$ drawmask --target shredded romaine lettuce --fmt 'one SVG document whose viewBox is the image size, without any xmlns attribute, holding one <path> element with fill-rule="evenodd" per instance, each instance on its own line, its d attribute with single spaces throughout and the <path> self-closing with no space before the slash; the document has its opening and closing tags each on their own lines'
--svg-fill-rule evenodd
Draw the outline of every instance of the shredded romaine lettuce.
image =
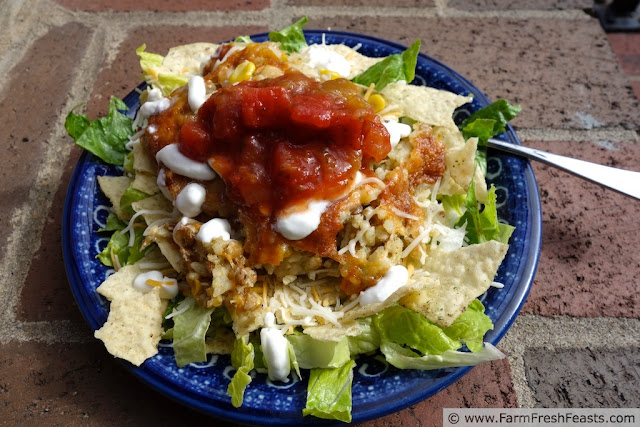
<svg viewBox="0 0 640 427">
<path fill-rule="evenodd" d="M 449 350 L 455 350 L 461 347 L 460 341 L 449 338 L 440 327 L 432 323 L 420 314 L 410 309 L 397 305 L 393 305 L 375 316 L 374 323 L 380 334 L 382 343 L 387 342 L 391 342 L 414 349 L 422 354 L 441 354 Z"/>
<path fill-rule="evenodd" d="M 419 53 L 421 41 L 418 39 L 406 50 L 400 54 L 391 55 L 370 67 L 361 74 L 352 79 L 353 82 L 364 86 L 369 86 L 373 82 L 377 91 L 384 89 L 388 84 L 403 80 L 409 83 L 414 80 L 418 53 Z"/>
<path fill-rule="evenodd" d="M 152 53 L 146 52 L 146 44 L 144 44 L 136 49 L 136 53 L 140 58 L 140 65 L 143 71 L 143 75 L 147 83 L 151 84 L 155 87 L 159 88 L 164 96 L 168 95 L 176 89 L 188 83 L 188 77 L 179 75 L 163 73 L 160 71 L 163 65 L 165 57 L 161 55 Z"/>
<path fill-rule="evenodd" d="M 453 367 L 470 366 L 474 366 L 481 363 L 494 360 L 503 359 L 505 355 L 489 343 L 484 343 L 483 349 L 474 353 L 449 350 L 439 355 L 428 355 L 420 356 L 398 344 L 386 341 L 383 341 L 380 349 L 389 363 L 397 368 L 402 369 L 432 370 Z"/>
<path fill-rule="evenodd" d="M 356 363 L 352 360 L 350 360 L 339 368 L 312 369 L 310 375 L 308 386 L 306 407 L 303 410 L 303 416 L 312 415 L 320 418 L 329 419 L 334 419 L 346 422 L 351 422 L 351 417 L 352 401 L 351 390 L 353 375 L 353 369 Z"/>
<path fill-rule="evenodd" d="M 122 195 L 120 201 L 120 207 L 123 213 L 128 215 L 132 215 L 135 213 L 131 205 L 132 203 L 151 197 L 151 195 L 143 192 L 134 188 L 133 189 L 133 182 L 125 191 Z"/>
<path fill-rule="evenodd" d="M 465 344 L 470 351 L 475 352 L 482 351 L 483 347 L 483 338 L 486 332 L 493 329 L 493 324 L 488 316 L 484 312 L 484 305 L 477 299 L 472 302 L 462 314 L 458 316 L 452 324 L 444 329 L 444 333 L 453 339 L 458 340 Z"/>
<path fill-rule="evenodd" d="M 303 33 L 302 27 L 308 22 L 308 18 L 305 16 L 291 26 L 287 27 L 280 31 L 273 31 L 269 33 L 269 39 L 274 42 L 279 42 L 281 49 L 289 53 L 297 52 L 304 47 L 308 45 Z"/>
<path fill-rule="evenodd" d="M 469 244 L 482 243 L 491 240 L 496 240 L 503 243 L 507 243 L 515 227 L 507 224 L 500 223 L 497 216 L 496 200 L 497 199 L 495 186 L 491 186 L 487 195 L 487 202 L 481 210 L 475 195 L 475 185 L 473 179 L 469 186 L 465 202 L 466 211 L 459 219 L 455 226 L 461 226 L 466 223 L 466 233 L 465 238 Z"/>
<path fill-rule="evenodd" d="M 125 146 L 133 132 L 132 127 L 133 120 L 119 112 L 129 109 L 122 100 L 112 96 L 109 105 L 109 112 L 106 117 L 90 121 L 86 115 L 79 115 L 70 110 L 65 121 L 65 127 L 70 136 L 74 137 L 75 143 L 108 163 L 120 166 L 122 165 L 128 152 Z"/>
<path fill-rule="evenodd" d="M 346 338 L 336 342 L 332 341 L 319 341 L 305 334 L 299 333 L 286 336 L 294 351 L 297 362 L 300 368 L 306 369 L 317 368 L 333 368 L 341 366 L 350 359 L 349 345 Z"/>
<path fill-rule="evenodd" d="M 121 234 L 121 231 L 125 229 L 127 224 L 119 220 L 115 214 L 111 213 L 107 218 L 105 229 L 101 229 L 98 231 L 114 231 L 105 249 L 96 256 L 104 265 L 111 267 L 117 267 L 114 264 L 114 257 L 120 266 L 129 265 L 133 264 L 141 259 L 150 251 L 153 246 L 147 246 L 143 251 L 139 250 L 144 239 L 142 228 L 134 228 L 135 237 L 133 246 L 129 246 L 129 233 Z"/>
<path fill-rule="evenodd" d="M 461 123 L 459 127 L 462 132 L 465 139 L 472 137 L 478 137 L 478 148 L 476 152 L 476 162 L 480 167 L 484 175 L 486 175 L 486 147 L 488 139 L 505 131 L 507 123 L 518 115 L 521 109 L 521 106 L 514 106 L 504 99 L 500 99 L 492 104 L 477 111 Z"/>
<path fill-rule="evenodd" d="M 205 336 L 211 321 L 211 316 L 213 309 L 207 309 L 194 302 L 192 297 L 187 297 L 178 305 L 177 309 L 179 312 L 183 304 L 190 304 L 189 308 L 179 315 L 173 317 L 174 324 L 173 331 L 173 347 L 175 355 L 176 364 L 181 367 L 193 362 L 202 362 L 206 361 L 206 351 Z"/>
<path fill-rule="evenodd" d="M 237 370 L 231 381 L 226 392 L 231 396 L 232 404 L 236 408 L 242 405 L 245 390 L 251 381 L 251 377 L 249 373 L 254 367 L 254 346 L 249 341 L 249 336 L 245 335 L 235 341 L 233 351 L 231 356 L 232 366 Z"/>
</svg>

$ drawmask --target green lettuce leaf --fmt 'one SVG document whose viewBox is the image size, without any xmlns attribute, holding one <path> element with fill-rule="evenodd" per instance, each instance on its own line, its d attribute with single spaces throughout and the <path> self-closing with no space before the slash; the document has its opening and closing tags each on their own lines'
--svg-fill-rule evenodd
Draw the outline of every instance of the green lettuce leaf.
<svg viewBox="0 0 640 427">
<path fill-rule="evenodd" d="M 465 139 L 472 137 L 478 137 L 478 149 L 476 152 L 476 162 L 480 167 L 484 175 L 486 175 L 486 147 L 488 139 L 505 131 L 507 123 L 518 115 L 521 109 L 521 106 L 514 106 L 504 99 L 500 99 L 492 104 L 477 111 L 461 123 L 459 127 L 462 132 Z"/>
<path fill-rule="evenodd" d="M 245 335 L 235 341 L 231 357 L 233 367 L 237 370 L 229 385 L 227 391 L 231 398 L 233 406 L 237 408 L 242 405 L 245 389 L 250 384 L 251 380 L 249 373 L 254 367 L 254 347 L 249 341 L 249 336 Z"/>
<path fill-rule="evenodd" d="M 132 151 L 125 156 L 124 164 L 123 162 L 123 167 L 125 171 L 133 175 L 135 175 L 135 171 L 133 166 L 134 164 L 134 155 Z"/>
<path fill-rule="evenodd" d="M 120 202 L 120 208 L 125 214 L 132 215 L 135 213 L 131 205 L 133 203 L 147 198 L 152 196 L 139 190 L 133 188 L 133 182 L 125 191 L 121 197 Z"/>
<path fill-rule="evenodd" d="M 452 226 L 457 223 L 464 213 L 465 209 L 466 196 L 462 194 L 458 194 L 454 195 L 442 195 L 441 198 L 442 205 L 445 212 L 445 215 L 448 220 L 450 225 Z"/>
<path fill-rule="evenodd" d="M 173 318 L 165 318 L 172 313 L 176 309 L 177 311 L 178 306 L 185 298 L 182 293 L 178 293 L 176 297 L 168 302 L 167 306 L 163 315 L 163 322 L 162 326 L 165 331 L 165 335 L 163 335 L 163 339 L 173 339 L 173 333 L 172 329 L 174 326 L 174 322 Z M 171 330 L 171 338 L 164 337 Z"/>
<path fill-rule="evenodd" d="M 328 419 L 334 419 L 346 422 L 351 422 L 351 417 L 352 401 L 351 390 L 353 375 L 353 369 L 356 363 L 352 360 L 350 360 L 342 366 L 338 368 L 319 368 L 311 370 L 308 386 L 306 407 L 303 410 L 303 416 L 311 415 L 319 418 Z"/>
<path fill-rule="evenodd" d="M 121 266 L 129 265 L 133 264 L 143 258 L 155 245 L 150 245 L 141 251 L 140 249 L 144 236 L 143 237 L 144 228 L 135 226 L 134 231 L 135 236 L 133 246 L 129 246 L 129 232 L 121 235 L 121 231 L 126 227 L 126 224 L 120 221 L 115 214 L 110 214 L 107 219 L 106 228 L 99 231 L 114 231 L 107 245 L 103 251 L 96 256 L 105 266 L 114 267 L 111 255 L 112 251 Z"/>
<path fill-rule="evenodd" d="M 98 230 L 98 232 L 111 231 L 116 231 L 116 230 L 120 231 L 126 228 L 127 224 L 119 219 L 117 215 L 113 212 L 110 212 L 106 220 L 105 227 Z"/>
<path fill-rule="evenodd" d="M 364 86 L 369 86 L 373 82 L 377 91 L 384 89 L 388 84 L 403 80 L 409 83 L 414 80 L 418 54 L 421 42 L 418 38 L 404 53 L 391 55 L 370 67 L 361 74 L 352 79 L 353 82 Z"/>
<path fill-rule="evenodd" d="M 286 336 L 294 351 L 298 366 L 303 369 L 320 368 L 333 368 L 340 367 L 350 359 L 349 347 L 347 339 L 345 338 L 338 342 L 317 340 L 305 334 L 292 334 Z"/>
<path fill-rule="evenodd" d="M 243 35 L 245 36 L 240 36 L 235 38 L 234 42 L 241 43 L 250 43 L 252 42 L 251 38 L 247 35 Z"/>
<path fill-rule="evenodd" d="M 210 325 L 212 309 L 207 309 L 199 305 L 189 296 L 178 305 L 178 310 L 184 307 L 184 304 L 190 304 L 189 308 L 184 312 L 172 318 L 174 322 L 173 333 L 173 347 L 177 366 L 181 367 L 193 362 L 202 362 L 206 361 L 206 354 L 205 335 Z"/>
<path fill-rule="evenodd" d="M 372 352 L 378 349 L 380 345 L 380 334 L 376 328 L 373 325 L 374 316 L 368 316 L 370 317 L 362 318 L 357 320 L 363 331 L 357 336 L 348 336 L 347 339 L 351 356 Z"/>
<path fill-rule="evenodd" d="M 112 95 L 109 105 L 109 112 L 107 116 L 90 122 L 87 116 L 75 114 L 72 109 L 67 116 L 65 122 L 65 127 L 70 136 L 74 139 L 77 145 L 85 149 L 108 163 L 116 165 L 122 165 L 128 152 L 125 146 L 133 132 L 132 127 L 132 120 L 119 111 L 129 110 L 125 103 Z"/>
<path fill-rule="evenodd" d="M 308 21 L 308 17 L 304 17 L 292 25 L 280 31 L 273 31 L 269 33 L 269 39 L 274 42 L 279 42 L 281 49 L 289 53 L 297 52 L 304 47 L 308 45 L 304 36 L 302 28 Z"/>
<path fill-rule="evenodd" d="M 451 350 L 455 350 L 461 347 L 461 343 L 447 336 L 440 327 L 432 323 L 419 313 L 399 305 L 395 305 L 387 308 L 375 316 L 374 323 L 380 334 L 382 343 L 387 342 L 395 343 L 416 350 L 422 354 L 438 355 Z"/>
<path fill-rule="evenodd" d="M 478 136 L 479 140 L 479 145 L 486 145 L 488 138 L 499 134 L 505 131 L 508 122 L 517 116 L 521 109 L 519 105 L 513 106 L 506 100 L 500 99 L 490 105 L 477 111 L 461 123 L 460 127 L 466 140 L 473 136 Z M 482 120 L 475 124 L 477 120 Z"/>
<path fill-rule="evenodd" d="M 90 119 L 85 115 L 79 115 L 72 112 L 80 106 L 78 105 L 72 109 L 72 110 L 67 116 L 65 120 L 65 128 L 69 134 L 74 140 L 78 140 L 82 135 L 86 131 L 90 125 Z"/>
<path fill-rule="evenodd" d="M 388 362 L 392 365 L 400 369 L 410 369 L 429 370 L 453 367 L 468 366 L 473 366 L 485 362 L 505 358 L 504 354 L 489 343 L 485 343 L 482 350 L 472 353 L 449 350 L 439 355 L 430 355 L 420 356 L 396 343 L 383 341 L 380 349 Z"/>
<path fill-rule="evenodd" d="M 289 358 L 290 358 L 290 365 L 293 370 L 295 370 L 296 374 L 301 378 L 300 366 L 297 360 L 297 357 L 293 346 L 291 342 L 287 342 Z"/>
<path fill-rule="evenodd" d="M 458 340 L 466 344 L 470 351 L 475 352 L 482 351 L 483 347 L 483 338 L 487 331 L 493 329 L 493 324 L 490 318 L 484 312 L 484 305 L 477 299 L 472 302 L 462 314 L 458 316 L 451 325 L 444 329 L 444 333 L 453 339 Z"/>
<path fill-rule="evenodd" d="M 473 179 L 469 186 L 465 202 L 466 211 L 458 221 L 456 226 L 461 226 L 466 223 L 466 238 L 469 244 L 481 243 L 492 240 L 496 240 L 506 244 L 515 228 L 507 224 L 500 223 L 497 216 L 496 199 L 497 199 L 495 186 L 491 185 L 487 197 L 487 202 L 482 210 L 475 196 L 475 185 Z"/>
</svg>

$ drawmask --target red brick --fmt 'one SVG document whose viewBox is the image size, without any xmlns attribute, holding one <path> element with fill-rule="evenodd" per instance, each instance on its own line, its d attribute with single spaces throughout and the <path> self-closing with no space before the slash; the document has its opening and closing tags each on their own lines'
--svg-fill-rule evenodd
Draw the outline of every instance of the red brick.
<svg viewBox="0 0 640 427">
<path fill-rule="evenodd" d="M 30 268 L 22 290 L 17 312 L 18 319 L 24 321 L 61 320 L 73 319 L 79 322 L 84 322 L 71 292 L 65 271 L 61 244 L 63 208 L 68 185 L 74 168 L 82 150 L 76 146 L 72 151 L 67 162 L 60 184 L 54 196 L 52 205 L 47 215 L 42 234 L 40 247 L 32 259 Z"/>
<path fill-rule="evenodd" d="M 640 75 L 640 34 L 636 33 L 608 33 L 607 36 L 613 50 L 618 58 L 620 64 L 625 72 L 630 75 Z"/>
<path fill-rule="evenodd" d="M 556 10 L 579 9 L 584 9 L 593 6 L 593 0 L 539 0 L 523 1 L 501 0 L 449 0 L 446 6 L 450 8 L 471 11 L 502 10 Z"/>
<path fill-rule="evenodd" d="M 106 353 L 101 343 L 96 340 L 90 343 L 49 345 L 38 343 L 10 343 L 0 346 L 0 411 L 2 415 L 2 422 L 8 425 L 84 425 L 89 426 L 124 425 L 206 425 L 213 420 L 164 397 L 139 381 Z M 215 425 L 226 426 L 231 425 L 217 420 Z"/>
<path fill-rule="evenodd" d="M 42 37 L 35 41 L 9 73 L 0 105 L 0 133 L 3 137 L 3 153 L 0 157 L 0 179 L 2 183 L 2 190 L 0 194 L 0 227 L 5 231 L 0 238 L 0 257 L 4 254 L 12 213 L 15 208 L 22 205 L 33 186 L 39 164 L 45 161 L 43 154 L 51 143 L 50 137 L 56 123 L 60 121 L 63 114 L 62 108 L 65 103 L 72 84 L 77 65 L 84 54 L 91 31 L 77 22 L 58 27 L 53 27 Z M 48 199 L 52 195 L 42 195 Z"/>
<path fill-rule="evenodd" d="M 112 0 L 98 1 L 94 2 L 81 0 L 56 0 L 57 3 L 69 9 L 96 12 L 112 11 L 119 12 L 144 11 L 175 12 L 202 11 L 211 11 L 222 10 L 226 11 L 247 10 L 259 10 L 264 9 L 270 6 L 270 0 L 247 0 L 236 2 L 221 0 L 195 1 L 185 0 Z"/>
<path fill-rule="evenodd" d="M 631 85 L 633 89 L 635 95 L 638 100 L 640 100 L 640 80 L 636 80 L 631 82 Z"/>
<path fill-rule="evenodd" d="M 524 107 L 522 112 L 513 122 L 516 127 L 585 129 L 600 126 L 611 126 L 635 129 L 640 128 L 639 104 L 619 67 L 604 33 L 595 19 L 587 20 L 437 17 L 433 18 L 381 17 L 333 17 L 310 19 L 309 28 L 330 28 L 364 33 L 409 45 L 417 38 L 422 39 L 422 51 L 446 64 L 466 77 L 492 99 L 505 98 Z M 595 120 L 584 122 L 583 117 L 591 115 Z"/>
<path fill-rule="evenodd" d="M 622 195 L 547 166 L 533 163 L 541 195 L 543 219 L 543 244 L 537 274 L 530 294 L 524 307 L 523 312 L 548 316 L 561 315 L 592 317 L 601 316 L 640 318 L 640 301 L 637 290 L 637 279 L 640 275 L 640 253 L 637 249 L 637 233 L 640 228 L 640 219 L 637 214 L 640 205 L 640 201 Z M 640 155 L 640 146 L 634 143 L 613 145 L 614 149 L 608 149 L 591 142 L 530 142 L 525 144 L 539 149 L 617 167 L 638 170 L 638 159 Z"/>
<path fill-rule="evenodd" d="M 518 404 L 512 381 L 510 366 L 506 358 L 502 360 L 483 364 L 473 368 L 470 372 L 445 390 L 426 400 L 399 412 L 374 420 L 359 424 L 364 427 L 403 426 L 442 426 L 442 408 L 509 408 L 518 407 Z"/>
<path fill-rule="evenodd" d="M 203 425 L 213 422 L 217 425 L 225 426 L 230 424 L 208 418 L 165 398 L 137 380 L 105 352 L 100 341 L 81 344 L 8 343 L 0 346 L 0 404 L 4 422 L 10 425 L 162 425 Z M 459 381 L 442 392 L 418 404 L 397 413 L 363 424 L 370 426 L 397 425 L 441 425 L 443 407 L 518 407 L 507 359 L 477 366 Z"/>
<path fill-rule="evenodd" d="M 91 117 L 106 114 L 108 107 L 108 100 L 111 95 L 123 97 L 137 86 L 141 81 L 141 72 L 139 64 L 139 59 L 134 50 L 144 43 L 147 51 L 164 55 L 171 47 L 196 42 L 207 42 L 216 43 L 231 39 L 239 35 L 256 33 L 266 31 L 267 27 L 256 26 L 248 27 L 197 27 L 175 26 L 149 26 L 133 29 L 126 39 L 119 47 L 119 51 L 112 62 L 104 65 L 98 76 L 91 98 L 88 104 L 88 112 Z"/>
<path fill-rule="evenodd" d="M 623 54 L 640 55 L 640 33 L 607 33 L 607 38 L 613 50 L 617 54 Z"/>
</svg>

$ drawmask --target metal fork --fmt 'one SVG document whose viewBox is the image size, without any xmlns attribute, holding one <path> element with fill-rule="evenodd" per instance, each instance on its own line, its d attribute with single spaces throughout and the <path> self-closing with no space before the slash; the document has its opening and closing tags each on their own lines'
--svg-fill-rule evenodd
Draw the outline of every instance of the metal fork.
<svg viewBox="0 0 640 427">
<path fill-rule="evenodd" d="M 615 168 L 572 158 L 543 151 L 519 145 L 513 144 L 490 138 L 486 146 L 537 161 L 560 169 L 587 180 L 604 186 L 613 190 L 634 198 L 640 199 L 640 172 L 633 171 Z"/>
</svg>

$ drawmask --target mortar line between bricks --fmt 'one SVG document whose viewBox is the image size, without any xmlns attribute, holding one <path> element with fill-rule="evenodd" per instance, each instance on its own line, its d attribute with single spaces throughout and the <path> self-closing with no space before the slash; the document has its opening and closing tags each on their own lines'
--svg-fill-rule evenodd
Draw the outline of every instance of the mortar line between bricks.
<svg viewBox="0 0 640 427">
<path fill-rule="evenodd" d="M 48 139 L 47 149 L 43 156 L 44 160 L 36 176 L 34 183 L 24 203 L 15 209 L 11 217 L 11 233 L 8 238 L 5 255 L 0 266 L 0 311 L 3 315 L 3 321 L 0 325 L 0 343 L 15 335 L 16 329 L 20 326 L 16 320 L 16 312 L 20 297 L 31 263 L 21 261 L 19 254 L 30 260 L 41 244 L 42 231 L 55 194 L 60 182 L 64 167 L 73 144 L 64 140 L 66 135 L 64 124 L 65 118 L 62 114 L 53 126 L 53 130 Z M 86 101 L 86 87 L 93 87 L 102 56 L 104 32 L 98 28 L 94 31 L 86 48 L 84 56 L 72 77 L 73 83 L 61 111 L 68 111 L 82 100 Z M 43 194 L 49 194 L 46 199 L 41 198 Z"/>
</svg>

